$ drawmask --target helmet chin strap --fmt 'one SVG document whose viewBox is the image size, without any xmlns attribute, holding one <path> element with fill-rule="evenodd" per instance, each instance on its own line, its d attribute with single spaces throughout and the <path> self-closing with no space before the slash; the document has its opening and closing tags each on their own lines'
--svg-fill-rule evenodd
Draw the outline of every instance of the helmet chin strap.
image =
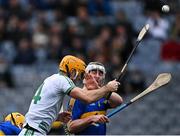
<svg viewBox="0 0 180 136">
<path fill-rule="evenodd" d="M 15 126 L 17 126 L 14 118 L 12 113 L 10 114 L 11 116 L 11 118 Z"/>
<path fill-rule="evenodd" d="M 70 74 L 69 67 L 66 65 L 65 65 L 67 73 L 67 75 L 70 79 L 71 77 L 71 72 Z M 72 78 L 74 81 L 77 77 L 79 73 L 77 70 L 76 73 L 74 77 L 72 77 Z"/>
<path fill-rule="evenodd" d="M 76 73 L 74 77 L 73 78 L 74 81 L 77 77 L 79 73 L 77 70 Z"/>
<path fill-rule="evenodd" d="M 69 67 L 66 65 L 65 65 L 67 73 L 67 75 L 70 79 L 70 74 Z"/>
</svg>

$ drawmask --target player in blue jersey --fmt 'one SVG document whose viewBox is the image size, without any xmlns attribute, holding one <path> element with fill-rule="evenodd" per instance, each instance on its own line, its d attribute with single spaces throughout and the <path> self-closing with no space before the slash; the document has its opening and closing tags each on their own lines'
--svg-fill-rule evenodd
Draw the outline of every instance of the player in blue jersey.
<svg viewBox="0 0 180 136">
<path fill-rule="evenodd" d="M 10 114 L 6 117 L 5 116 L 5 121 L 1 122 L 0 125 L 0 134 L 1 136 L 4 135 L 18 135 L 20 133 L 23 126 L 24 120 L 25 122 L 25 117 L 21 114 L 17 112 L 14 112 Z"/>
<path fill-rule="evenodd" d="M 72 133 L 76 134 L 77 135 L 105 135 L 106 133 L 106 125 L 105 123 L 109 122 L 108 118 L 105 116 L 106 114 L 107 109 L 112 108 L 114 108 L 122 103 L 123 100 L 122 99 L 118 94 L 113 92 L 109 100 L 106 100 L 106 98 L 102 98 L 95 102 L 90 104 L 87 104 L 79 100 L 75 100 L 75 102 L 72 111 L 72 122 L 71 120 L 68 124 L 68 130 Z M 100 63 L 96 62 L 92 62 L 87 66 L 86 71 L 86 73 L 88 73 L 93 77 L 91 78 L 85 78 L 83 82 L 84 82 L 85 86 L 83 86 L 89 90 L 86 91 L 89 91 L 93 89 L 96 89 L 102 86 L 104 82 L 105 78 L 105 74 L 106 72 L 104 66 Z M 95 126 L 91 124 L 94 123 L 100 123 L 99 126 Z"/>
</svg>

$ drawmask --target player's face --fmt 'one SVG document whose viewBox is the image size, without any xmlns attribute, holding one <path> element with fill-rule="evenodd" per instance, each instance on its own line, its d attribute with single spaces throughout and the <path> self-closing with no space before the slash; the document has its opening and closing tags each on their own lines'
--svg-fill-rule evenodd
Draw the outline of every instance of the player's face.
<svg viewBox="0 0 180 136">
<path fill-rule="evenodd" d="M 94 77 L 97 82 L 99 86 L 102 86 L 102 82 L 104 77 L 103 72 L 99 70 L 92 70 L 88 73 L 90 74 Z"/>
</svg>

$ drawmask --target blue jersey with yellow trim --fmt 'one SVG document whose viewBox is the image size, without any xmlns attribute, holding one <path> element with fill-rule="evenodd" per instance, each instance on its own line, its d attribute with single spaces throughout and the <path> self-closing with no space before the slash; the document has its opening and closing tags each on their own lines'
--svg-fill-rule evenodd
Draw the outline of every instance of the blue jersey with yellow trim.
<svg viewBox="0 0 180 136">
<path fill-rule="evenodd" d="M 106 113 L 106 111 L 109 107 L 109 105 L 106 99 L 105 98 L 101 98 L 101 99 L 95 102 L 90 104 L 86 104 L 83 102 L 79 100 L 76 100 L 74 104 L 74 106 L 72 112 L 72 120 L 80 119 L 88 117 L 94 115 L 103 115 L 101 114 L 105 115 Z M 106 124 L 99 124 L 99 126 L 95 126 L 91 125 L 82 131 L 78 133 L 75 134 L 80 135 L 105 135 L 106 133 Z"/>
<path fill-rule="evenodd" d="M 1 122 L 0 125 L 0 131 L 1 131 L 6 135 L 18 135 L 21 131 L 21 129 L 15 126 L 9 121 L 4 121 L 6 122 Z"/>
</svg>

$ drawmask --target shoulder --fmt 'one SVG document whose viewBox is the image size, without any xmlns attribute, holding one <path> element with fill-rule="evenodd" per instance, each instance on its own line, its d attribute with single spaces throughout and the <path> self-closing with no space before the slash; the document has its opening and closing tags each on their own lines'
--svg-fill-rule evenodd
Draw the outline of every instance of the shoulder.
<svg viewBox="0 0 180 136">
<path fill-rule="evenodd" d="M 66 82 L 70 84 L 74 84 L 72 80 L 68 77 L 59 73 L 57 75 L 56 73 L 57 79 L 58 77 L 61 81 Z"/>
<path fill-rule="evenodd" d="M 67 84 L 65 83 L 69 84 L 73 84 L 74 85 L 73 81 L 68 77 L 59 73 L 55 74 L 54 74 L 45 79 L 45 82 L 54 82 L 58 84 L 62 84 L 60 83 Z"/>
<path fill-rule="evenodd" d="M 62 79 L 60 80 L 65 79 L 65 76 L 62 75 L 58 73 L 56 74 L 54 74 L 46 78 L 45 81 L 54 80 L 59 80 Z"/>
</svg>

